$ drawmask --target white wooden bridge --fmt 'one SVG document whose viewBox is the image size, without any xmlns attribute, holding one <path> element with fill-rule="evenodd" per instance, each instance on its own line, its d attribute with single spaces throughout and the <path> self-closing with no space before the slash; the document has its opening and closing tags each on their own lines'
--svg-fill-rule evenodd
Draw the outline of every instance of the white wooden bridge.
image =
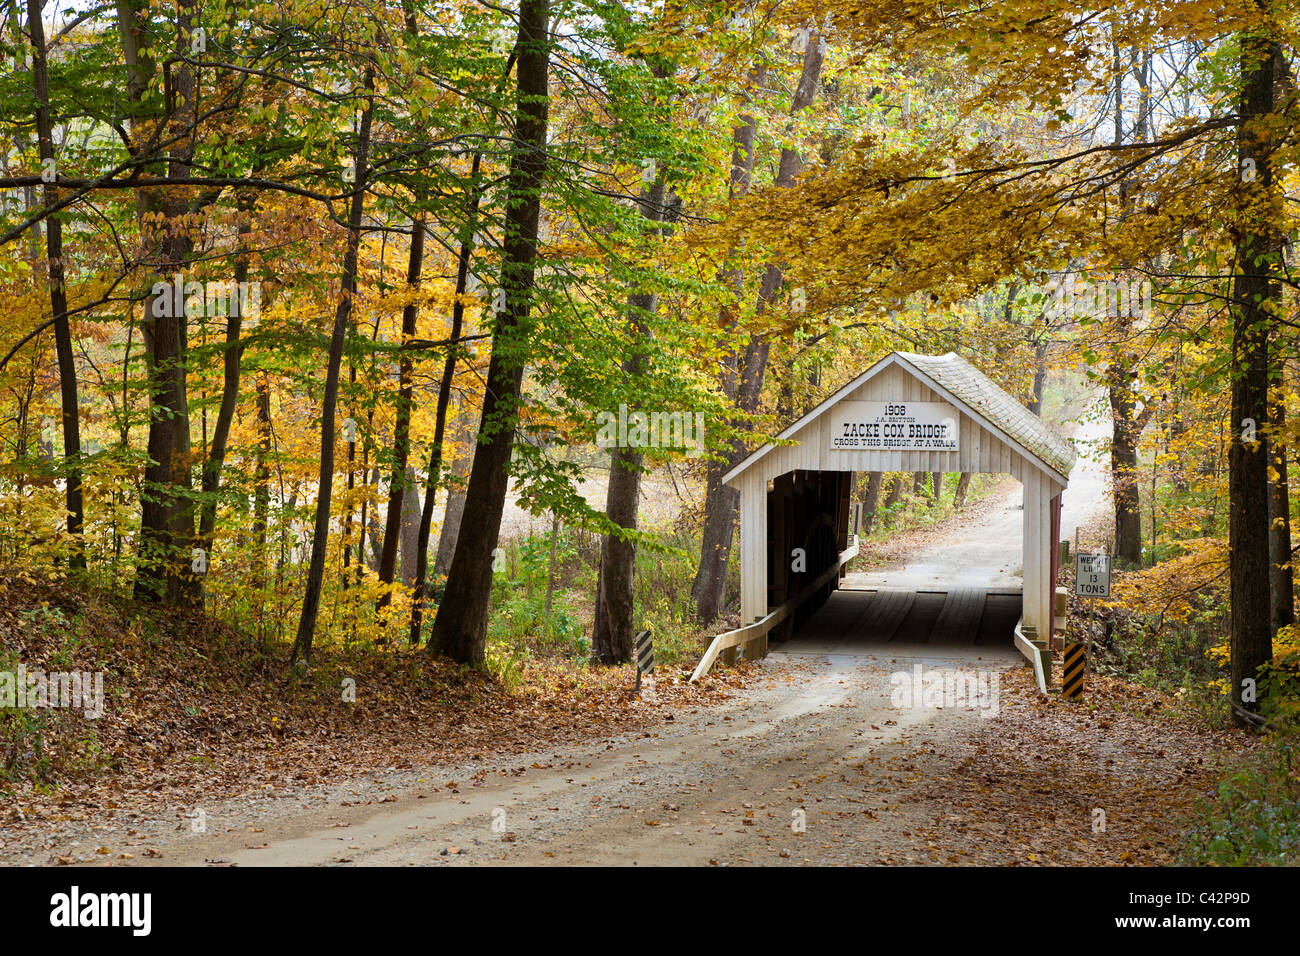
<svg viewBox="0 0 1300 956">
<path fill-rule="evenodd" d="M 1073 447 L 982 373 L 954 353 L 934 356 L 891 352 L 728 472 L 723 481 L 740 492 L 741 611 L 746 626 L 716 637 L 693 676 L 705 674 L 718 659 L 765 656 L 772 630 L 822 642 L 887 644 L 902 639 L 962 643 L 989 640 L 1003 618 L 1015 612 L 1015 645 L 1035 669 L 1041 688 L 1050 683 L 1050 657 L 1046 645 L 1053 626 L 1061 495 L 1076 457 Z M 925 589 L 840 590 L 845 566 L 858 552 L 850 495 L 855 474 L 859 472 L 1007 473 L 1021 482 L 1023 509 L 1022 589 L 1015 591 L 939 585 Z"/>
</svg>

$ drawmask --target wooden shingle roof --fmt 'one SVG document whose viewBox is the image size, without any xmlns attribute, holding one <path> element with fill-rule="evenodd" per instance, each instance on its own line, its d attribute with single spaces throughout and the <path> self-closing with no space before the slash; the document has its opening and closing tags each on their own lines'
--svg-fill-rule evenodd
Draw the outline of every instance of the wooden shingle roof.
<svg viewBox="0 0 1300 956">
<path fill-rule="evenodd" d="M 891 352 L 786 428 L 777 437 L 780 441 L 791 440 L 868 380 L 890 366 L 897 365 L 965 409 L 971 417 L 983 422 L 993 433 L 1001 435 L 1023 455 L 1037 461 L 1040 468 L 1056 474 L 1063 485 L 1078 457 L 1073 444 L 1062 437 L 979 370 L 954 352 L 938 356 L 899 352 Z M 770 443 L 757 449 L 723 476 L 722 482 L 727 485 L 778 447 Z"/>
<path fill-rule="evenodd" d="M 939 357 L 912 353 L 896 353 L 903 359 L 957 397 L 972 411 L 1014 439 L 1063 476 L 1068 476 L 1078 456 L 1072 443 L 1063 438 L 989 378 L 957 354 L 950 352 Z"/>
</svg>

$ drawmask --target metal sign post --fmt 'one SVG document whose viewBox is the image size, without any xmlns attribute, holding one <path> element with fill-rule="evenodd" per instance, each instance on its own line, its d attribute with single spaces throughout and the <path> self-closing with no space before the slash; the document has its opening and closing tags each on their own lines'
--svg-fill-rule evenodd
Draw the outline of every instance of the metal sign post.
<svg viewBox="0 0 1300 956">
<path fill-rule="evenodd" d="M 1095 615 L 1095 601 L 1097 597 L 1109 597 L 1111 588 L 1111 557 L 1105 553 L 1080 553 L 1076 551 L 1075 595 L 1089 598 L 1088 614 L 1089 625 L 1083 641 L 1070 642 L 1065 645 L 1062 687 L 1062 697 L 1066 699 L 1078 699 L 1082 697 L 1091 641 L 1091 620 Z"/>
</svg>

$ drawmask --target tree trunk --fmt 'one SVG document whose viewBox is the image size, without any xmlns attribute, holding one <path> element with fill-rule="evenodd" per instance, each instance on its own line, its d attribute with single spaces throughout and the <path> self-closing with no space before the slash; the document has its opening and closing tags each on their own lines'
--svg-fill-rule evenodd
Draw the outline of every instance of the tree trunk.
<svg viewBox="0 0 1300 956">
<path fill-rule="evenodd" d="M 388 507 L 378 574 L 380 584 L 386 587 L 378 599 L 376 610 L 381 610 L 390 603 L 391 593 L 388 587 L 394 581 L 403 516 L 403 503 L 407 494 L 408 478 L 414 478 L 407 466 L 410 444 L 410 425 L 413 409 L 413 363 L 409 352 L 403 352 L 400 367 L 400 385 L 394 430 L 394 464 L 391 475 Z M 408 287 L 418 287 L 423 260 L 425 223 L 420 215 L 413 219 L 407 278 Z M 404 343 L 416 337 L 418 308 L 413 301 L 404 306 L 402 331 Z M 409 493 L 418 499 L 418 493 L 412 483 Z"/>
<path fill-rule="evenodd" d="M 362 569 L 363 565 L 377 573 L 382 555 L 384 540 L 383 536 L 384 532 L 378 521 L 377 508 L 367 511 L 371 498 L 377 500 L 381 493 L 381 472 L 380 467 L 368 468 L 368 453 L 364 456 L 362 473 L 363 485 L 367 484 L 372 487 L 373 493 L 368 490 L 363 503 L 363 523 L 365 530 L 369 532 L 369 554 L 364 547 L 366 537 L 363 531 L 360 540 L 356 579 L 359 585 L 363 580 Z"/>
<path fill-rule="evenodd" d="M 240 369 L 244 348 L 240 341 L 242 318 L 242 301 L 237 291 L 231 298 L 227 320 L 226 339 L 223 357 L 223 387 L 220 405 L 207 460 L 204 464 L 202 476 L 202 488 L 204 495 L 200 515 L 198 545 L 211 555 L 217 510 L 217 499 L 230 429 L 233 422 L 239 397 Z M 234 275 L 236 291 L 242 288 L 248 277 L 248 262 L 241 255 L 235 264 Z M 240 226 L 241 236 L 247 236 L 252 230 L 246 223 Z"/>
<path fill-rule="evenodd" d="M 189 547 L 193 539 L 192 481 L 185 360 L 186 322 L 183 290 L 158 292 L 157 282 L 146 299 L 142 323 L 150 408 L 146 466 L 141 494 L 141 528 L 134 596 L 138 601 L 201 602 L 201 582 L 190 570 Z M 183 218 L 195 212 L 182 197 L 152 186 L 136 190 L 136 213 L 147 261 L 157 263 L 157 276 L 168 283 L 177 277 L 193 244 Z M 142 125 L 134 112 L 140 109 L 156 74 L 156 63 L 146 45 L 155 32 L 147 7 L 137 9 L 124 0 L 117 7 L 119 31 L 127 73 L 127 92 L 132 105 L 130 124 L 132 135 L 153 128 L 147 118 Z M 180 0 L 174 46 L 177 58 L 171 86 L 174 106 L 171 121 L 185 127 L 193 124 L 195 116 L 195 79 L 188 60 L 194 14 L 192 0 Z M 188 137 L 167 156 L 167 176 L 177 178 L 189 176 L 193 143 Z M 132 144 L 134 154 L 147 147 Z"/>
<path fill-rule="evenodd" d="M 1042 416 L 1042 402 L 1046 373 L 1046 367 L 1047 345 L 1045 339 L 1039 339 L 1035 344 L 1034 350 L 1035 356 L 1035 363 L 1031 397 L 1028 408 L 1034 415 Z"/>
<path fill-rule="evenodd" d="M 700 563 L 692 583 L 692 598 L 695 603 L 697 620 L 703 625 L 714 620 L 721 610 L 735 518 L 738 511 L 739 492 L 721 484 L 721 479 L 744 449 L 734 442 L 725 461 L 710 461 L 706 467 L 706 478 Z M 754 145 L 757 121 L 753 114 L 740 115 L 740 122 L 733 130 L 733 150 L 728 187 L 731 202 L 749 192 L 755 158 Z M 734 401 L 738 385 L 739 357 L 735 350 L 728 347 L 722 363 L 721 385 L 728 398 Z M 728 304 L 719 308 L 719 326 L 730 332 L 736 325 L 735 309 Z M 739 296 L 743 289 L 743 275 L 739 269 L 730 268 L 722 274 Z M 749 75 L 749 88 L 760 88 L 766 76 L 766 65 L 759 65 Z"/>
<path fill-rule="evenodd" d="M 635 543 L 614 533 L 603 536 L 599 569 L 591 654 L 593 662 L 609 665 L 630 662 L 633 653 L 634 621 Z M 615 448 L 612 453 L 605 514 L 618 526 L 632 531 L 636 529 L 643 455 L 636 448 Z"/>
<path fill-rule="evenodd" d="M 460 526 L 464 511 L 465 495 L 462 487 L 449 492 L 433 570 L 434 575 L 445 575 L 450 567 L 451 560 L 454 554 Z M 471 457 L 465 463 L 466 469 L 472 461 Z"/>
<path fill-rule="evenodd" d="M 347 457 L 346 490 L 342 528 L 342 560 L 341 587 L 345 590 L 349 588 L 352 580 L 351 565 L 352 555 L 350 542 L 352 535 L 356 505 L 354 496 L 356 465 L 355 419 L 353 419 L 354 430 L 351 439 L 347 441 Z M 367 498 L 362 499 L 360 522 L 356 547 L 356 580 L 359 585 L 362 580 L 362 568 L 365 558 L 364 549 L 366 536 Z M 355 394 L 356 370 L 354 359 L 349 356 L 349 391 Z M 362 482 L 364 491 L 367 484 L 368 471 L 363 463 Z"/>
<path fill-rule="evenodd" d="M 434 442 L 430 451 L 429 468 L 417 537 L 416 563 L 408 635 L 410 646 L 418 646 L 423 626 L 423 612 L 426 601 L 428 572 L 428 545 L 441 467 L 443 430 L 445 421 L 447 400 L 450 393 L 450 379 L 454 371 L 454 351 L 450 351 L 446 361 L 447 368 L 439 392 L 439 400 Z M 453 340 L 458 338 L 460 323 L 456 322 L 453 327 Z M 461 308 L 459 300 L 454 308 Z M 447 508 L 450 513 L 450 500 Z M 444 534 L 447 529 L 444 521 Z M 461 508 L 463 512 L 463 495 Z"/>
<path fill-rule="evenodd" d="M 1289 626 L 1295 622 L 1294 601 L 1294 579 L 1291 555 L 1291 533 L 1289 511 L 1289 488 L 1286 444 L 1281 439 L 1270 438 L 1268 443 L 1272 472 L 1269 483 L 1268 518 L 1269 522 L 1270 584 L 1271 629 L 1274 636 L 1280 628 Z M 1276 400 L 1272 407 L 1271 435 L 1276 436 L 1283 434 L 1285 423 L 1285 408 L 1282 400 Z"/>
<path fill-rule="evenodd" d="M 87 563 L 81 534 L 84 523 L 77 378 L 67 306 L 62 237 L 62 217 L 56 213 L 48 217 L 45 232 L 49 286 L 60 386 L 62 430 L 64 440 L 66 521 L 72 547 L 69 563 L 73 570 L 85 570 Z M 46 44 L 42 14 L 43 0 L 28 0 L 28 22 L 33 53 L 32 73 L 36 103 L 36 119 L 39 155 L 42 161 L 55 161 L 50 110 Z M 43 197 L 46 207 L 52 207 L 58 200 L 58 186 L 46 184 Z"/>
<path fill-rule="evenodd" d="M 706 489 L 706 518 L 703 534 L 700 566 L 692 585 L 698 621 L 706 625 L 714 619 L 721 608 L 727 563 L 738 514 L 739 492 L 721 486 L 720 477 L 745 457 L 745 445 L 737 438 L 733 443 L 725 465 L 717 472 L 717 485 L 712 482 L 713 468 Z M 770 343 L 759 336 L 751 336 L 739 369 L 735 397 L 737 408 L 752 414 L 759 406 Z M 819 84 L 823 60 L 822 37 L 811 30 L 804 51 L 801 76 L 791 103 L 791 115 L 803 111 L 813 102 Z M 756 313 L 760 315 L 773 299 L 783 280 L 783 268 L 775 263 L 769 263 L 759 289 Z M 800 155 L 793 149 L 783 148 L 773 186 L 777 188 L 790 188 L 802 165 Z M 752 165 L 753 131 L 748 133 L 748 148 Z"/>
<path fill-rule="evenodd" d="M 630 662 L 634 651 L 634 601 L 636 541 L 616 533 L 603 536 L 593 625 L 591 657 L 594 662 L 609 665 Z M 644 453 L 634 446 L 612 449 L 605 515 L 619 528 L 636 531 Z M 629 296 L 627 303 L 628 322 L 633 340 L 640 343 L 649 334 L 644 321 L 657 310 L 657 295 L 652 292 L 637 292 Z M 643 195 L 640 204 L 643 217 L 652 222 L 662 222 L 664 218 L 665 185 L 660 177 Z M 645 355 L 634 346 L 623 362 L 622 369 L 627 379 L 636 379 L 645 373 Z"/>
<path fill-rule="evenodd" d="M 472 241 L 477 222 L 480 194 L 479 172 L 482 152 L 475 152 L 468 184 L 466 230 L 459 249 L 455 301 L 453 305 L 450 340 L 440 381 L 435 419 L 435 431 L 431 447 L 425 495 L 420 521 L 417 544 L 417 559 L 408 634 L 409 645 L 417 646 L 421 638 L 427 589 L 429 541 L 437 491 L 441 478 L 443 444 L 464 314 L 464 294 L 467 287 L 473 249 Z M 450 539 L 451 551 L 447 556 L 445 568 L 449 569 L 464 507 L 464 495 L 460 493 L 452 537 L 447 540 L 447 533 L 453 510 L 453 502 L 449 496 L 439 548 L 438 561 L 443 561 L 443 545 Z M 435 573 L 445 573 L 436 564 Z"/>
<path fill-rule="evenodd" d="M 868 480 L 868 484 L 865 496 L 863 500 L 862 517 L 862 533 L 864 537 L 871 533 L 875 520 L 880 501 L 883 481 L 883 472 L 870 472 Z"/>
<path fill-rule="evenodd" d="M 1131 370 L 1132 359 L 1129 339 L 1132 332 L 1130 317 L 1121 309 L 1116 309 L 1115 337 L 1107 370 L 1108 396 L 1112 417 L 1111 470 L 1115 533 L 1115 559 L 1130 565 L 1140 565 L 1142 548 L 1141 535 L 1140 500 L 1137 482 L 1138 458 L 1137 449 L 1146 420 L 1139 424 L 1135 418 L 1136 398 L 1133 386 L 1137 374 Z M 1123 144 L 1123 110 L 1125 74 L 1121 67 L 1121 50 L 1113 27 L 1111 40 L 1114 86 L 1114 122 L 1113 143 L 1117 148 Z M 1145 99 L 1140 99 L 1132 137 L 1140 141 L 1144 136 L 1146 122 Z M 1128 215 L 1129 185 L 1126 179 L 1119 184 L 1119 214 L 1122 219 Z"/>
<path fill-rule="evenodd" d="M 931 474 L 931 497 L 929 505 L 932 508 L 938 505 L 941 498 L 943 487 L 943 472 L 935 472 Z"/>
<path fill-rule="evenodd" d="M 1141 562 L 1141 527 L 1139 495 L 1137 481 L 1138 458 L 1137 447 L 1141 431 L 1134 417 L 1135 402 L 1129 371 L 1117 362 L 1113 362 L 1109 374 L 1110 379 L 1108 392 L 1112 416 L 1111 467 L 1116 549 L 1116 558 L 1135 566 Z"/>
<path fill-rule="evenodd" d="M 700 563 L 692 583 L 692 596 L 696 606 L 696 619 L 702 626 L 712 622 L 722 610 L 726 576 L 739 502 L 739 491 L 722 484 L 720 478 L 732 466 L 730 457 L 722 463 L 710 462 L 707 471 Z"/>
<path fill-rule="evenodd" d="M 1263 435 L 1252 434 L 1268 419 L 1269 358 L 1268 345 L 1278 242 L 1271 219 L 1278 211 L 1268 206 L 1275 202 L 1269 133 L 1258 124 L 1273 110 L 1274 72 L 1281 58 L 1277 44 L 1259 35 L 1243 34 L 1240 68 L 1242 81 L 1241 124 L 1238 128 L 1238 153 L 1243 167 L 1253 162 L 1256 182 L 1243 184 L 1242 209 L 1265 198 L 1265 221 L 1246 222 L 1237 241 L 1234 268 L 1231 397 L 1233 435 L 1229 455 L 1229 534 L 1231 613 L 1231 695 L 1246 711 L 1258 710 L 1253 694 L 1243 694 L 1243 689 L 1259 677 L 1259 669 L 1272 659 L 1271 644 L 1267 456 Z M 1243 726 L 1250 722 L 1234 711 L 1234 722 Z"/>
<path fill-rule="evenodd" d="M 258 442 L 256 454 L 256 482 L 254 490 L 254 517 L 253 532 L 257 587 L 264 587 L 267 564 L 267 531 L 269 515 L 270 489 L 271 415 L 271 392 L 265 373 L 261 373 L 257 381 L 257 420 Z"/>
<path fill-rule="evenodd" d="M 964 507 L 971 479 L 971 473 L 960 473 L 954 496 L 954 508 L 959 511 Z"/>
<path fill-rule="evenodd" d="M 183 308 L 175 323 L 177 359 L 171 368 L 171 407 L 179 410 L 178 419 L 172 432 L 171 485 L 178 490 L 168 516 L 170 538 L 175 548 L 176 557 L 167 581 L 167 603 L 175 605 L 183 604 L 201 608 L 203 601 L 203 577 L 192 571 L 192 549 L 195 544 L 195 500 L 192 493 L 194 456 L 192 448 L 187 388 L 188 340 L 188 320 Z"/>
<path fill-rule="evenodd" d="M 890 490 L 886 499 L 885 504 L 886 508 L 898 504 L 903 498 L 906 488 L 906 477 L 901 474 L 895 474 L 890 485 Z"/>
<path fill-rule="evenodd" d="M 477 667 L 484 663 L 488 608 L 492 584 L 492 565 L 506 496 L 530 326 L 541 195 L 547 164 L 549 45 L 548 30 L 549 0 L 521 0 L 519 13 L 516 122 L 507 187 L 500 282 L 507 305 L 495 322 L 480 431 L 466 497 L 466 511 L 445 593 L 429 639 L 428 650 Z"/>
<path fill-rule="evenodd" d="M 553 603 L 555 584 L 555 577 L 557 562 L 558 538 L 561 526 L 560 514 L 556 513 L 553 515 L 548 562 L 547 585 L 544 607 L 544 615 L 549 626 L 550 617 Z"/>
<path fill-rule="evenodd" d="M 175 310 L 169 291 L 146 299 L 146 317 L 142 322 L 149 387 L 150 415 L 142 503 L 140 558 L 134 592 L 136 601 L 173 601 L 179 589 L 175 583 L 180 575 L 190 573 L 182 535 L 176 533 L 183 525 L 180 498 L 192 486 L 187 455 L 189 421 L 183 383 L 183 309 Z M 179 269 L 189 243 L 182 235 L 164 240 L 163 260 Z"/>
<path fill-rule="evenodd" d="M 591 656 L 594 662 L 608 665 L 629 662 L 633 652 L 634 620 L 635 542 L 610 533 L 603 538 L 599 568 Z M 619 448 L 612 451 L 611 472 L 606 504 L 606 515 L 620 527 L 635 531 L 639 498 L 642 456 L 637 449 Z"/>
<path fill-rule="evenodd" d="M 422 511 L 419 491 L 414 467 L 408 465 L 404 473 L 408 490 L 404 495 L 402 513 L 402 521 L 400 533 L 402 583 L 408 588 L 413 586 L 415 582 L 418 557 L 420 519 Z"/>
<path fill-rule="evenodd" d="M 1189 430 L 1184 413 L 1187 396 L 1187 389 L 1183 383 L 1185 379 L 1184 366 L 1181 347 L 1178 347 L 1171 375 L 1175 383 L 1169 409 L 1168 445 L 1172 447 L 1173 482 L 1176 495 L 1186 495 L 1190 489 L 1189 472 L 1191 465 L 1190 456 L 1186 453 L 1185 436 Z M 1212 461 L 1200 463 L 1203 469 L 1207 463 L 1213 465 Z"/>
<path fill-rule="evenodd" d="M 340 295 L 332 330 L 322 408 L 319 484 L 310 562 L 299 624 L 290 659 L 291 667 L 300 660 L 309 665 L 324 573 L 334 472 L 336 433 L 336 411 L 342 355 L 356 289 L 360 234 L 364 204 L 365 186 L 369 177 L 368 163 L 373 109 L 373 68 L 368 66 L 365 77 L 366 105 L 362 113 L 354 162 L 355 190 L 350 200 L 349 229 L 341 279 Z"/>
</svg>

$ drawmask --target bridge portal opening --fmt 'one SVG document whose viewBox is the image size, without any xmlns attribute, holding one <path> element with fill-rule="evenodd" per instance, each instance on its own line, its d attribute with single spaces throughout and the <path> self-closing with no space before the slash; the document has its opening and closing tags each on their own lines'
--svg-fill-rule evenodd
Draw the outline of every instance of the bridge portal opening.
<svg viewBox="0 0 1300 956">
<path fill-rule="evenodd" d="M 768 652 L 769 640 L 810 640 L 837 648 L 904 643 L 996 648 L 1013 635 L 1016 649 L 1050 680 L 1048 637 L 1052 634 L 1061 495 L 1076 457 L 1073 447 L 987 377 L 954 353 L 932 356 L 896 352 L 887 355 L 723 476 L 724 483 L 739 490 L 742 629 L 716 639 L 712 654 L 760 657 Z M 851 499 L 856 473 L 873 472 L 1005 473 L 1022 485 L 1022 587 L 986 586 L 960 578 L 910 587 L 872 587 L 845 580 L 845 566 L 857 553 L 858 511 Z"/>
</svg>

